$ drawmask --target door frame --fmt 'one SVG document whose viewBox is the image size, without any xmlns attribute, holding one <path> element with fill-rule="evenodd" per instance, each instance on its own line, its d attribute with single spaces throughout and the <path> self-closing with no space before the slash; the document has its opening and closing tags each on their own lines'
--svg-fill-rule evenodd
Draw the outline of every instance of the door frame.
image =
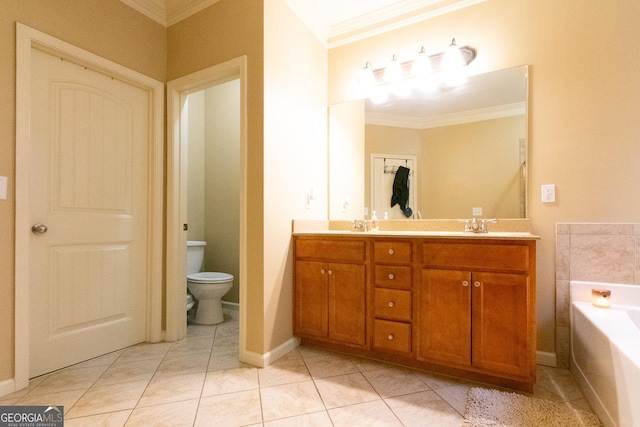
<svg viewBox="0 0 640 427">
<path fill-rule="evenodd" d="M 164 87 L 163 83 L 22 24 L 16 22 L 16 112 L 15 251 L 15 325 L 14 348 L 14 390 L 25 388 L 29 383 L 29 279 L 28 274 L 30 233 L 28 191 L 28 174 L 30 138 L 31 82 L 32 50 L 36 49 L 63 58 L 126 82 L 149 93 L 148 187 L 147 242 L 147 270 L 146 333 L 146 342 L 156 342 L 162 340 L 163 219 L 164 137 L 163 129 L 164 103 Z"/>
<path fill-rule="evenodd" d="M 236 79 L 240 79 L 240 141 L 239 194 L 240 205 L 239 246 L 239 360 L 246 360 L 246 341 L 247 315 L 246 311 L 247 285 L 247 174 L 248 167 L 247 160 L 248 143 L 247 116 L 248 107 L 247 92 L 247 56 L 241 56 L 174 80 L 167 83 L 167 144 L 166 267 L 165 273 L 167 282 L 166 297 L 166 323 L 165 340 L 172 341 L 184 338 L 187 330 L 185 310 L 186 272 L 186 255 L 187 233 L 184 226 L 187 222 L 187 142 L 182 123 L 183 106 L 188 95 Z"/>
</svg>

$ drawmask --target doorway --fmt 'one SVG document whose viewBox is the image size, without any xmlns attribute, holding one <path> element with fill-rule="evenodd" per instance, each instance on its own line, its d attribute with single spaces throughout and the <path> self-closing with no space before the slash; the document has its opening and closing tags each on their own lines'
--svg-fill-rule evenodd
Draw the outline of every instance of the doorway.
<svg viewBox="0 0 640 427">
<path fill-rule="evenodd" d="M 227 273 L 234 276 L 233 286 L 222 299 L 238 306 L 239 254 L 239 134 L 240 126 L 239 119 L 240 83 L 238 78 L 227 82 L 218 84 L 188 95 L 182 116 L 187 125 L 188 165 L 187 175 L 188 179 L 187 214 L 188 224 L 187 241 L 206 241 L 202 271 Z"/>
<path fill-rule="evenodd" d="M 162 126 L 163 104 L 163 87 L 162 83 L 18 23 L 16 42 L 17 61 L 16 80 L 16 145 L 15 346 L 15 366 L 14 389 L 27 387 L 32 372 L 30 358 L 38 348 L 32 349 L 30 318 L 32 297 L 37 296 L 31 288 L 37 269 L 30 269 L 35 248 L 42 243 L 37 233 L 47 233 L 46 224 L 34 228 L 32 223 L 40 215 L 55 213 L 66 217 L 64 223 L 58 218 L 52 220 L 50 234 L 61 233 L 65 225 L 75 232 L 81 229 L 81 220 L 91 224 L 91 216 L 112 214 L 114 204 L 93 201 L 87 202 L 100 208 L 93 212 L 85 206 L 75 209 L 68 202 L 70 185 L 64 185 L 64 192 L 43 191 L 42 198 L 56 199 L 55 209 L 39 207 L 38 193 L 33 191 L 32 150 L 40 150 L 32 138 L 42 138 L 37 127 L 44 124 L 32 122 L 35 105 L 32 100 L 37 90 L 32 84 L 41 80 L 34 69 L 43 67 L 37 56 L 77 68 L 82 77 L 104 80 L 136 92 L 147 111 L 139 128 L 143 131 L 127 144 L 142 147 L 143 155 L 126 159 L 117 156 L 110 162 L 121 166 L 123 160 L 126 171 L 141 165 L 144 170 L 143 175 L 129 195 L 115 203 L 140 197 L 140 209 L 134 217 L 140 234 L 135 245 L 143 245 L 136 258 L 124 256 L 126 243 L 119 245 L 113 242 L 99 241 L 90 228 L 80 233 L 66 249 L 81 250 L 92 262 L 79 262 L 85 267 L 90 265 L 104 271 L 109 258 L 123 261 L 112 272 L 126 272 L 133 261 L 142 273 L 133 280 L 141 280 L 141 298 L 137 307 L 132 307 L 125 297 L 98 316 L 87 312 L 83 302 L 73 307 L 85 312 L 70 320 L 68 306 L 56 311 L 51 297 L 47 299 L 46 340 L 56 337 L 72 338 L 81 331 L 93 339 L 92 330 L 98 329 L 105 319 L 108 326 L 122 326 L 136 309 L 139 316 L 138 331 L 133 339 L 153 342 L 161 340 L 162 310 L 162 277 L 163 137 Z M 96 105 L 112 104 L 111 111 L 117 111 L 118 96 L 112 96 L 110 88 L 100 95 L 99 89 L 79 90 L 92 84 L 71 84 L 68 76 L 53 83 L 59 88 L 66 85 L 59 93 L 62 97 L 74 93 L 81 98 L 102 99 Z M 42 268 L 50 277 L 65 277 L 57 283 L 65 286 L 81 283 L 85 287 L 78 293 L 93 297 L 95 289 L 86 289 L 97 282 L 103 287 L 111 279 L 103 275 L 100 280 L 88 281 L 77 275 L 73 279 L 59 268 L 62 264 L 51 263 L 52 267 Z M 65 181 L 61 175 L 74 168 L 60 165 L 63 156 L 54 154 L 44 163 L 55 166 L 43 177 L 61 187 Z M 69 353 L 73 358 L 60 360 L 63 365 L 96 356 L 77 349 L 82 346 L 91 347 L 85 339 L 75 341 Z M 59 243 L 53 243 L 58 253 L 47 249 L 49 259 L 57 257 L 54 261 L 70 261 L 74 256 Z M 96 138 L 88 151 L 100 152 L 99 159 L 107 161 L 107 143 Z M 86 122 L 72 117 L 61 127 L 50 127 L 58 132 Z M 68 112 L 72 103 L 64 101 L 53 104 L 57 113 Z M 96 108 L 94 117 L 101 117 L 112 127 L 118 120 L 110 119 Z M 129 180 L 117 177 L 119 181 L 117 193 L 125 188 Z M 132 226 L 121 224 L 110 232 L 118 234 Z M 98 180 L 108 180 L 109 171 L 104 169 Z M 66 144 L 72 139 L 62 135 L 58 140 L 60 144 Z M 97 346 L 100 352 L 112 351 L 114 347 Z M 58 296 L 66 294 L 59 289 L 46 290 Z M 77 158 L 74 164 L 80 169 L 88 170 Z M 91 179 L 81 179 L 80 185 L 91 185 Z M 69 149 L 58 145 L 60 153 L 69 154 Z M 59 308 L 70 301 L 58 298 Z M 103 191 L 92 193 L 101 197 L 105 195 Z M 62 320 L 56 313 L 68 316 Z M 51 329 L 52 324 L 59 326 L 58 330 Z M 120 244 L 127 241 L 121 236 Z M 52 115 L 45 112 L 44 117 Z"/>
<path fill-rule="evenodd" d="M 166 264 L 167 290 L 166 319 L 166 340 L 171 341 L 185 337 L 187 321 L 185 309 L 186 279 L 186 241 L 206 233 L 206 226 L 204 222 L 191 224 L 188 211 L 189 201 L 189 153 L 188 143 L 189 139 L 189 102 L 196 100 L 197 94 L 189 101 L 190 96 L 211 88 L 222 87 L 229 82 L 236 82 L 239 90 L 239 152 L 237 168 L 237 184 L 235 197 L 238 201 L 237 228 L 239 234 L 237 256 L 237 275 L 240 327 L 240 355 L 241 361 L 246 348 L 246 279 L 246 202 L 247 186 L 246 182 L 247 170 L 246 154 L 247 150 L 247 98 L 246 57 L 243 56 L 172 81 L 167 84 L 167 142 L 168 146 L 167 159 L 167 247 Z M 211 237 L 212 243 L 223 246 L 225 242 L 216 242 L 223 237 Z M 225 177 L 215 177 L 214 180 L 219 181 Z M 198 228 L 202 228 L 202 234 L 198 234 Z M 205 265 L 217 266 L 217 262 Z M 190 234 L 191 227 L 195 230 Z"/>
</svg>

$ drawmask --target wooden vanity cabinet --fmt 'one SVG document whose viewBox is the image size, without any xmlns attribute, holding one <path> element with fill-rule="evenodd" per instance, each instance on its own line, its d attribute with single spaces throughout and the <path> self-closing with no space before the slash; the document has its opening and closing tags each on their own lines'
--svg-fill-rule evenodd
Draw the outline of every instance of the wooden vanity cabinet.
<svg viewBox="0 0 640 427">
<path fill-rule="evenodd" d="M 422 242 L 422 267 L 419 294 L 417 327 L 419 331 L 417 359 L 440 364 L 456 365 L 532 384 L 535 379 L 535 241 L 524 240 L 509 242 Z"/>
<path fill-rule="evenodd" d="M 372 264 L 374 281 L 372 289 L 373 295 L 373 308 L 372 312 L 373 322 L 373 350 L 396 352 L 408 356 L 412 354 L 412 304 L 413 300 L 412 291 L 412 277 L 413 243 L 409 240 L 378 239 L 373 241 L 373 260 Z"/>
<path fill-rule="evenodd" d="M 536 334 L 535 327 L 535 269 L 536 243 L 534 239 L 435 238 L 386 236 L 368 234 L 363 236 L 298 235 L 294 237 L 295 266 L 294 271 L 294 334 L 313 344 L 364 356 L 531 392 L 535 381 Z"/>
<path fill-rule="evenodd" d="M 361 347 L 366 344 L 366 272 L 367 246 L 365 241 L 361 239 L 340 238 L 334 239 L 326 238 L 295 238 L 294 334 L 298 336 L 325 340 L 332 342 Z"/>
</svg>

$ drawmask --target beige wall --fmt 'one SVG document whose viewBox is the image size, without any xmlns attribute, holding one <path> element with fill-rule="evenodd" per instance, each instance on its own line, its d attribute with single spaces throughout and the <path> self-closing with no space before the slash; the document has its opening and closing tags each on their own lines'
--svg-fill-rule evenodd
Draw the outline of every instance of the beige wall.
<svg viewBox="0 0 640 427">
<path fill-rule="evenodd" d="M 0 381 L 13 377 L 14 327 L 14 287 L 15 155 L 15 23 L 19 22 L 120 64 L 160 81 L 166 81 L 167 36 L 165 28 L 116 0 L 2 0 L 0 7 L 0 103 L 0 176 L 8 176 L 8 198 L 0 202 Z"/>
<path fill-rule="evenodd" d="M 290 10 L 283 0 L 265 0 L 265 36 L 264 155 L 264 286 L 264 350 L 269 351 L 292 338 L 292 269 L 292 257 L 291 242 L 292 219 L 327 219 L 327 50 Z M 305 209 L 305 192 L 313 187 L 317 199 L 312 209 Z"/>
<path fill-rule="evenodd" d="M 204 271 L 219 271 L 234 275 L 233 288 L 222 298 L 226 301 L 238 303 L 239 299 L 240 185 L 240 81 L 237 79 L 205 90 L 205 130 L 206 138 L 204 154 L 205 164 L 204 179 L 204 211 L 202 215 L 204 222 L 204 239 L 207 243 L 204 262 Z"/>
<path fill-rule="evenodd" d="M 365 150 L 365 127 L 364 122 L 365 114 L 363 101 L 358 101 L 332 105 L 329 109 L 329 178 L 329 220 L 350 220 L 363 218 L 366 195 L 363 179 L 368 162 L 363 161 L 366 157 Z M 362 162 L 353 162 L 354 158 L 362 158 Z"/>
<path fill-rule="evenodd" d="M 516 116 L 427 129 L 422 132 L 423 150 L 419 163 L 420 167 L 420 209 L 424 218 L 471 218 L 473 207 L 482 207 L 484 218 L 520 218 L 520 206 L 521 170 L 519 161 L 520 151 L 520 139 L 524 137 L 522 116 Z"/>
<path fill-rule="evenodd" d="M 538 285 L 537 290 L 538 350 L 554 353 L 555 297 L 555 223 L 569 221 L 636 222 L 640 211 L 640 192 L 636 188 L 640 178 L 640 170 L 637 166 L 640 155 L 640 127 L 636 124 L 640 111 L 640 80 L 637 75 L 640 64 L 640 56 L 631 54 L 629 49 L 640 39 L 640 7 L 636 0 L 622 0 L 614 4 L 604 0 L 583 1 L 579 0 L 492 0 L 444 16 L 329 50 L 329 103 L 343 102 L 355 97 L 357 74 L 367 60 L 381 65 L 395 52 L 399 58 L 409 58 L 423 45 L 430 52 L 440 50 L 453 36 L 462 45 L 472 45 L 479 54 L 470 67 L 472 72 L 478 73 L 530 63 L 529 180 L 529 212 L 534 232 L 542 236 L 538 244 Z M 556 184 L 557 203 L 547 204 L 540 203 L 540 184 Z"/>
<path fill-rule="evenodd" d="M 187 221 L 188 225 L 187 240 L 205 241 L 205 147 L 205 91 L 199 91 L 188 95 L 187 102 L 187 119 L 188 155 L 187 192 Z"/>
</svg>

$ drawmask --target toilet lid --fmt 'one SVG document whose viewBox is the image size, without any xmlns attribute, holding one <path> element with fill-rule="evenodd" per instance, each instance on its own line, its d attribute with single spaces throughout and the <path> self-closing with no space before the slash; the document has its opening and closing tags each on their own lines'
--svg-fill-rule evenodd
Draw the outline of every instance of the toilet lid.
<svg viewBox="0 0 640 427">
<path fill-rule="evenodd" d="M 187 278 L 188 280 L 193 282 L 208 283 L 219 283 L 231 281 L 233 280 L 233 275 L 225 273 L 219 272 L 200 272 L 198 273 L 193 273 L 188 275 Z"/>
</svg>

